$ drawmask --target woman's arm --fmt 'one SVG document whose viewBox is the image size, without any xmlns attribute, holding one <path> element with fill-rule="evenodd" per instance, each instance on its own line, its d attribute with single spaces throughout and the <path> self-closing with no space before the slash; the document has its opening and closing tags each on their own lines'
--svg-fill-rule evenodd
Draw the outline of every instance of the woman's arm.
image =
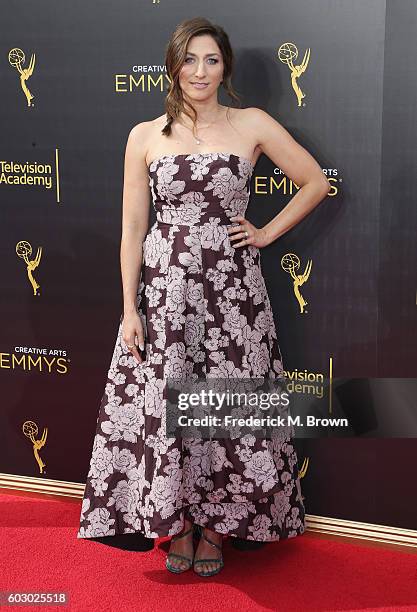
<svg viewBox="0 0 417 612">
<path fill-rule="evenodd" d="M 284 208 L 267 224 L 262 229 L 267 245 L 288 231 L 300 221 L 323 200 L 330 190 L 331 186 L 318 163 L 306 149 L 296 142 L 286 129 L 267 113 L 258 108 L 254 107 L 250 109 L 249 123 L 256 134 L 259 148 L 300 188 Z"/>
<path fill-rule="evenodd" d="M 148 229 L 150 198 L 148 170 L 145 160 L 148 123 L 144 122 L 133 127 L 129 134 L 126 146 L 124 166 L 124 176 L 122 218 L 122 233 L 120 251 L 120 258 L 123 287 L 124 316 L 137 312 L 136 299 L 142 261 L 142 244 Z"/>
</svg>

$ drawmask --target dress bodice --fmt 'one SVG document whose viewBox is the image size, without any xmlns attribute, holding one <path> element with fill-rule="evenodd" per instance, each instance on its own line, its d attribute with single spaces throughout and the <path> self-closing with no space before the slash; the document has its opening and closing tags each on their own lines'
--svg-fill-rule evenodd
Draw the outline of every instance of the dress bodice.
<svg viewBox="0 0 417 612">
<path fill-rule="evenodd" d="M 230 153 L 193 153 L 164 155 L 153 160 L 149 167 L 149 180 L 157 221 L 170 224 L 191 225 L 205 223 L 211 216 L 219 217 L 222 223 L 230 223 L 229 218 L 239 214 L 245 214 L 250 195 L 250 183 L 254 167 L 249 159 Z"/>
</svg>

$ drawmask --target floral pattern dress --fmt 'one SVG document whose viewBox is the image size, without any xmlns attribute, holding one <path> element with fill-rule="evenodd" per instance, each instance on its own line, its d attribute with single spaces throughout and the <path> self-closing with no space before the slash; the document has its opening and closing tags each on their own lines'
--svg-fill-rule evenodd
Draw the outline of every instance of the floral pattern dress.
<svg viewBox="0 0 417 612">
<path fill-rule="evenodd" d="M 260 265 L 260 250 L 252 245 L 234 248 L 227 231 L 231 216 L 245 213 L 249 199 L 253 167 L 249 159 L 230 153 L 168 154 L 153 160 L 149 168 L 149 183 L 157 218 L 143 242 L 143 260 L 137 295 L 137 308 L 144 325 L 146 357 L 139 365 L 122 340 L 122 315 L 99 411 L 89 470 L 82 505 L 78 538 L 90 538 L 138 532 L 149 538 L 175 535 L 182 530 L 184 518 L 225 535 L 260 541 L 274 541 L 299 535 L 305 531 L 305 511 L 300 486 L 296 453 L 291 433 L 267 440 L 249 434 L 233 439 L 172 438 L 166 436 L 166 378 L 226 378 L 279 377 L 284 371 L 271 307 Z"/>
</svg>

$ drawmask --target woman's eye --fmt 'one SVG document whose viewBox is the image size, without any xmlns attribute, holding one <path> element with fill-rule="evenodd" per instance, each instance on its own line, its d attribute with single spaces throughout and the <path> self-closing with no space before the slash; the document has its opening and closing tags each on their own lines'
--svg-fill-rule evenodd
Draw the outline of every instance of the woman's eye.
<svg viewBox="0 0 417 612">
<path fill-rule="evenodd" d="M 218 60 L 214 58 L 209 58 L 208 62 L 214 62 L 214 64 L 218 63 Z M 189 57 L 185 59 L 185 62 L 188 63 L 188 60 L 192 60 L 194 58 Z"/>
</svg>

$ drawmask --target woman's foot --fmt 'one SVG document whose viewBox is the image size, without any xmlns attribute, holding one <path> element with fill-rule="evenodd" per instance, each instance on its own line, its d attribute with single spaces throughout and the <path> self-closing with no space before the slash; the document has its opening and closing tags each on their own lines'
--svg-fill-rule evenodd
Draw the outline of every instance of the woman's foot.
<svg viewBox="0 0 417 612">
<path fill-rule="evenodd" d="M 183 530 L 178 534 L 172 536 L 169 550 L 166 562 L 166 568 L 175 573 L 181 573 L 191 568 L 194 554 L 192 522 L 185 520 Z"/>
<path fill-rule="evenodd" d="M 195 572 L 202 576 L 211 576 L 218 573 L 223 567 L 222 546 L 223 536 L 216 532 L 205 528 L 203 530 L 201 538 L 195 554 L 193 567 Z"/>
</svg>

